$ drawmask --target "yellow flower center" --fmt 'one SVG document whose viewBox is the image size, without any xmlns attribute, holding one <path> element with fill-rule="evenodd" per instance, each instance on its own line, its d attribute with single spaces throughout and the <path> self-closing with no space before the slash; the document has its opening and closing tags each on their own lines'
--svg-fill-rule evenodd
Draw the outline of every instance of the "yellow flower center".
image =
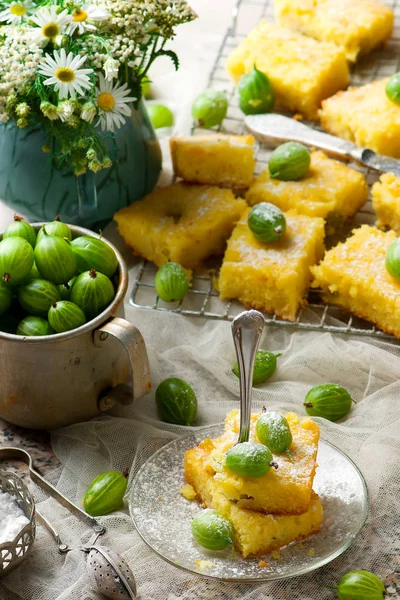
<svg viewBox="0 0 400 600">
<path fill-rule="evenodd" d="M 99 94 L 97 101 L 98 105 L 101 109 L 105 111 L 109 111 L 113 109 L 115 105 L 115 101 L 114 97 L 110 94 L 106 92 L 102 92 L 104 93 Z"/>
<path fill-rule="evenodd" d="M 73 15 L 73 20 L 76 22 L 82 22 L 87 20 L 88 16 L 88 15 L 85 11 L 78 8 L 74 10 Z"/>
<path fill-rule="evenodd" d="M 45 25 L 44 25 L 42 29 L 42 33 L 44 37 L 49 38 L 49 39 L 54 38 L 59 34 L 60 30 L 60 29 L 57 23 L 49 23 Z"/>
<path fill-rule="evenodd" d="M 21 17 L 25 15 L 27 11 L 27 7 L 21 4 L 15 4 L 10 7 L 10 13 L 17 16 L 21 16 Z"/>
<path fill-rule="evenodd" d="M 61 67 L 56 71 L 55 76 L 59 81 L 64 82 L 72 82 L 75 78 L 75 74 L 73 70 L 69 68 L 63 67 Z"/>
</svg>

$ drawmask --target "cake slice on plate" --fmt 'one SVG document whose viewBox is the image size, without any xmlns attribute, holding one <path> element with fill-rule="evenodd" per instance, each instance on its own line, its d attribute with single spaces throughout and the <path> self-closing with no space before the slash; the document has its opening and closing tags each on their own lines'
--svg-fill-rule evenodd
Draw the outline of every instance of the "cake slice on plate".
<svg viewBox="0 0 400 600">
<path fill-rule="evenodd" d="M 293 439 L 290 449 L 290 457 L 286 454 L 275 454 L 273 459 L 278 466 L 277 470 L 272 468 L 267 474 L 257 478 L 243 477 L 231 471 L 225 464 L 226 452 L 237 442 L 239 431 L 239 410 L 232 410 L 226 417 L 224 434 L 212 441 L 214 447 L 205 462 L 208 471 L 212 474 L 216 488 L 228 499 L 236 502 L 239 507 L 267 513 L 280 514 L 300 514 L 307 512 L 310 502 L 313 482 L 317 465 L 316 460 L 320 433 L 318 425 L 308 417 L 301 419 L 296 413 L 289 413 L 285 415 L 290 427 Z M 258 442 L 255 430 L 255 423 L 261 414 L 252 414 L 251 423 L 250 441 Z"/>
<path fill-rule="evenodd" d="M 226 496 L 227 488 L 221 487 L 221 482 L 216 479 L 216 471 L 211 467 L 221 449 L 221 437 L 215 440 L 207 439 L 187 452 L 185 458 L 185 479 L 193 487 L 204 507 L 213 508 L 222 516 L 230 520 L 235 531 L 234 542 L 236 548 L 243 557 L 263 555 L 283 547 L 294 541 L 303 539 L 320 530 L 322 522 L 323 510 L 319 497 L 307 486 L 307 505 L 302 504 L 303 510 L 302 514 L 268 514 L 251 509 L 251 502 L 243 503 L 239 498 L 236 502 Z M 233 411 L 227 416 L 226 427 L 230 430 L 236 428 L 238 416 L 237 411 Z M 297 464 L 297 475 L 305 468 L 304 481 L 311 479 L 305 463 L 299 463 L 294 456 L 293 465 Z M 269 485 L 269 492 L 285 511 L 285 507 L 278 500 L 280 496 L 279 486 Z M 257 494 L 259 498 L 265 498 L 261 483 L 257 486 L 256 482 L 264 477 L 253 479 L 255 485 L 251 487 L 251 491 Z M 250 491 L 249 480 L 244 480 L 241 496 L 247 496 L 246 491 Z M 293 494 L 288 500 L 287 509 L 294 499 Z M 320 435 L 311 427 L 310 432 L 314 431 L 314 439 Z M 302 494 L 299 487 L 299 502 L 303 502 Z M 308 444 L 303 440 L 304 451 Z M 291 451 L 297 452 L 294 444 Z M 238 492 L 234 484 L 234 495 Z M 237 440 L 236 430 L 233 437 Z M 315 469 L 315 459 L 312 469 Z M 295 444 L 300 444 L 299 439 Z M 282 468 L 282 462 L 278 463 Z"/>
</svg>

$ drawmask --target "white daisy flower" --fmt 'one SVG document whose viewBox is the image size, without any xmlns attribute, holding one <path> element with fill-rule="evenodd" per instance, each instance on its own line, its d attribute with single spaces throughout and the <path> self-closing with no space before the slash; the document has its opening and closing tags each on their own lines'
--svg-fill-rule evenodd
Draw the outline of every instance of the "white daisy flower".
<svg viewBox="0 0 400 600">
<path fill-rule="evenodd" d="M 129 92 L 127 84 L 119 85 L 117 82 L 114 86 L 112 82 L 106 80 L 100 72 L 99 77 L 99 87 L 97 90 L 97 97 L 96 101 L 99 109 L 99 121 L 102 131 L 106 130 L 113 132 L 115 126 L 119 129 L 126 121 L 123 115 L 128 116 L 132 113 L 128 103 L 135 102 L 136 98 L 128 96 Z"/>
<path fill-rule="evenodd" d="M 19 1 L 17 0 L 8 5 L 7 8 L 0 12 L 0 22 L 5 22 L 16 26 L 22 23 L 23 18 L 28 16 L 32 11 L 33 5 L 31 0 L 23 0 Z"/>
<path fill-rule="evenodd" d="M 83 34 L 86 31 L 94 31 L 97 29 L 93 22 L 99 22 L 107 20 L 110 17 L 110 13 L 105 9 L 89 3 L 85 3 L 82 7 L 76 7 L 72 13 L 72 22 L 68 25 L 67 33 L 71 35 L 77 30 L 79 34 Z"/>
<path fill-rule="evenodd" d="M 105 79 L 110 81 L 118 76 L 119 65 L 120 66 L 119 62 L 114 59 L 110 57 L 105 61 L 103 68 L 104 68 L 105 75 Z"/>
<path fill-rule="evenodd" d="M 76 99 L 76 93 L 81 96 L 85 95 L 85 90 L 90 89 L 92 85 L 88 75 L 92 73 L 94 69 L 80 69 L 81 65 L 87 60 L 87 56 L 74 56 L 71 51 L 67 56 L 64 48 L 60 52 L 54 50 L 54 59 L 49 53 L 44 57 L 39 64 L 39 73 L 48 78 L 44 80 L 44 85 L 54 85 L 60 99 L 71 97 L 72 99 Z"/>
<path fill-rule="evenodd" d="M 30 35 L 32 40 L 43 47 L 63 33 L 66 27 L 71 22 L 71 18 L 66 9 L 57 14 L 57 8 L 54 6 L 46 6 L 36 11 L 35 17 L 31 17 L 31 20 L 38 26 L 31 30 Z"/>
</svg>

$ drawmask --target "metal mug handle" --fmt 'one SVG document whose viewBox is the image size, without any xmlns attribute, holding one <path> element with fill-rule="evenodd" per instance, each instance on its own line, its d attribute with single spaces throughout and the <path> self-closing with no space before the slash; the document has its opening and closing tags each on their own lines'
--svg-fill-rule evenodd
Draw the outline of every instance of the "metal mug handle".
<svg viewBox="0 0 400 600">
<path fill-rule="evenodd" d="M 119 317 L 116 317 L 94 331 L 94 345 L 100 348 L 104 347 L 104 342 L 111 336 L 120 342 L 125 349 L 131 370 L 131 379 L 134 392 L 127 384 L 119 384 L 109 390 L 99 398 L 99 410 L 104 411 L 110 410 L 117 402 L 124 405 L 130 405 L 134 400 L 143 396 L 150 391 L 151 387 L 149 362 L 143 337 L 137 328 L 129 322 Z"/>
</svg>

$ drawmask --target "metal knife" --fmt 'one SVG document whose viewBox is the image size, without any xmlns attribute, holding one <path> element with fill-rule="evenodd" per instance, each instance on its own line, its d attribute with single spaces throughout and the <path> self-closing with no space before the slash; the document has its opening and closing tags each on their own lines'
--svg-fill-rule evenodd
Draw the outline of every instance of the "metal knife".
<svg viewBox="0 0 400 600">
<path fill-rule="evenodd" d="M 332 135 L 321 132 L 293 119 L 279 114 L 272 113 L 270 114 L 250 115 L 245 117 L 245 125 L 258 139 L 269 146 L 275 147 L 283 142 L 296 141 L 312 147 L 316 147 L 323 150 L 328 154 L 338 158 L 355 161 L 360 164 L 380 172 L 390 172 L 400 177 L 400 160 L 380 155 L 367 148 L 361 148 L 350 142 L 341 139 Z"/>
</svg>

